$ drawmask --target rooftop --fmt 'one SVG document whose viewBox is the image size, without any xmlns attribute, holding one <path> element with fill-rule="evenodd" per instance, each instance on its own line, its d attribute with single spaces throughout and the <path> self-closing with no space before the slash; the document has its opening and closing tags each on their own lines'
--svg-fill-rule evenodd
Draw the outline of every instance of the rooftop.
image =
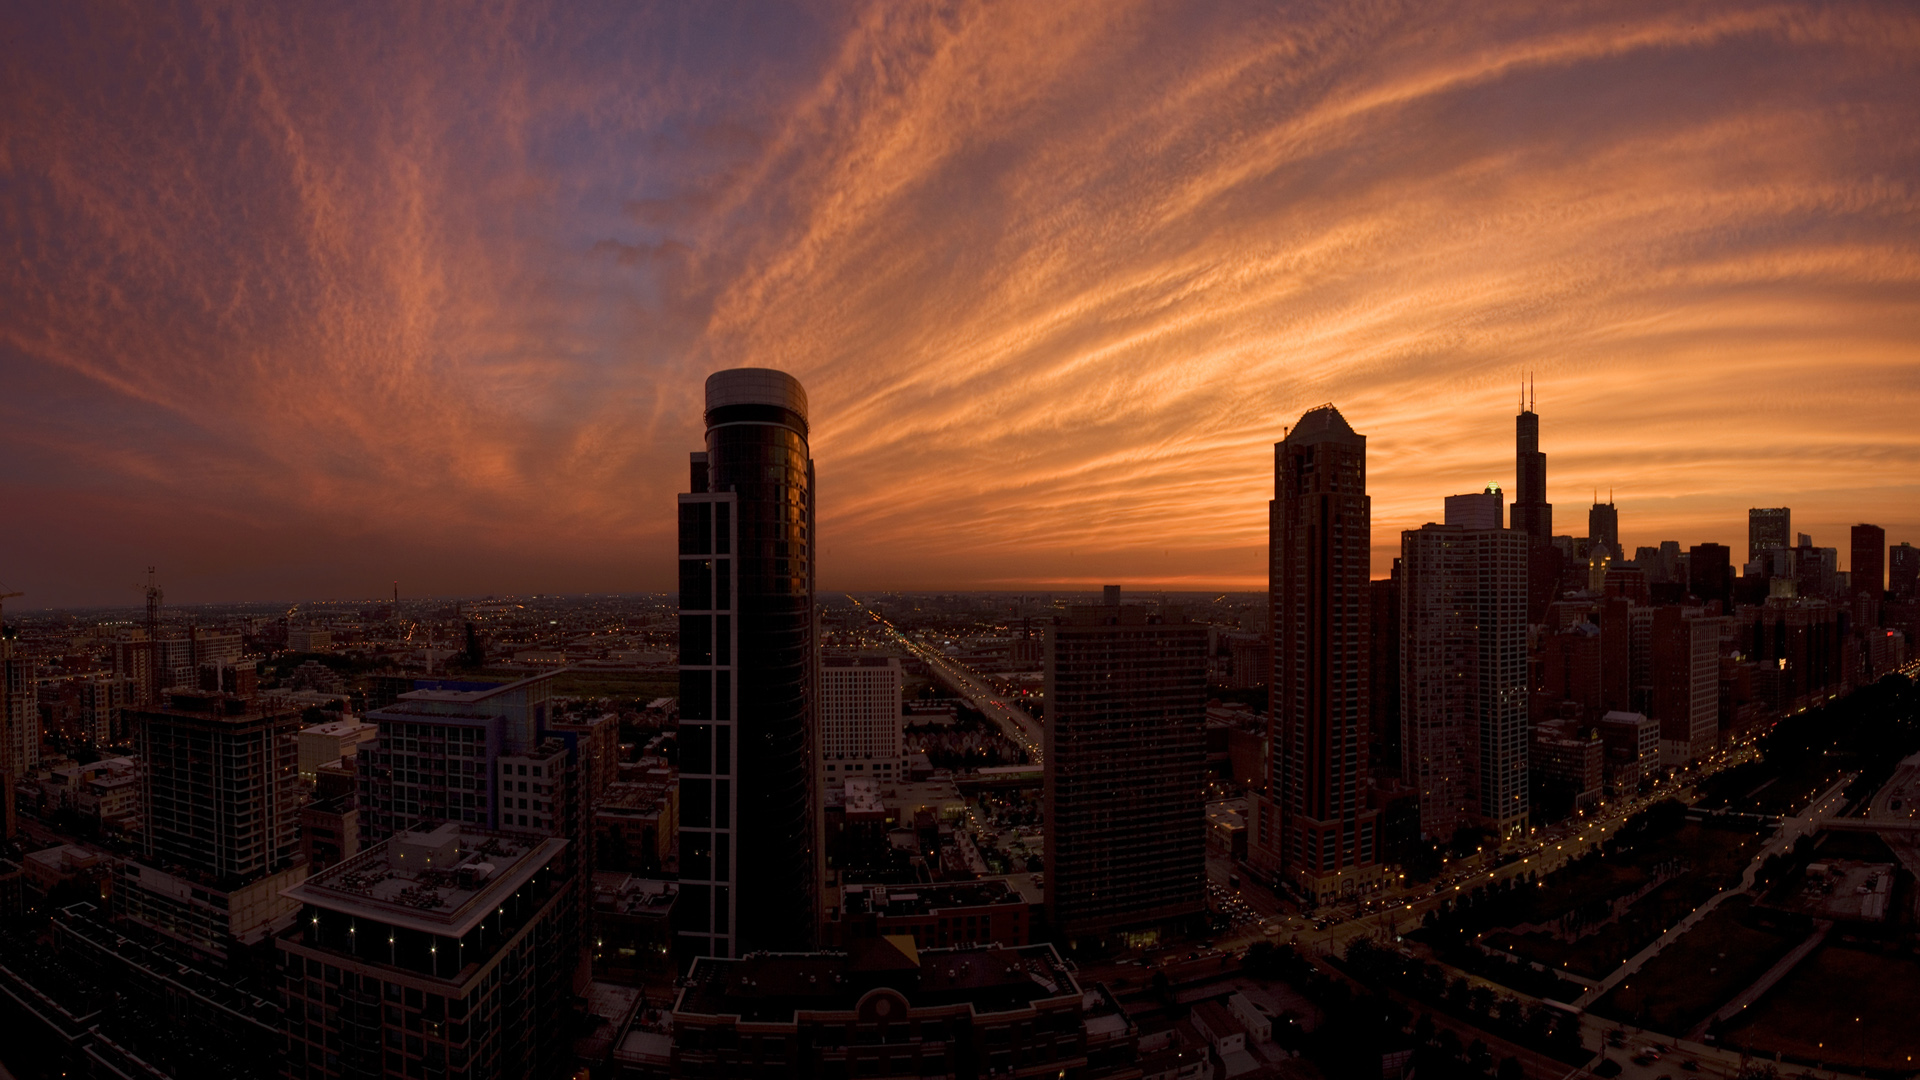
<svg viewBox="0 0 1920 1080">
<path fill-rule="evenodd" d="M 920 915 L 943 909 L 1004 904 L 1026 904 L 1027 900 L 1004 879 L 984 879 L 976 881 L 923 884 L 911 886 L 846 886 L 843 895 L 843 905 L 848 916 L 871 911 L 889 916 Z"/>
<path fill-rule="evenodd" d="M 676 1014 L 735 1015 L 746 1021 L 789 1022 L 798 1010 L 852 1012 L 866 994 L 881 987 L 898 992 L 914 1008 L 968 1004 L 976 1014 L 1022 1010 L 1043 999 L 1079 998 L 1082 991 L 1051 945 L 1034 945 L 1012 950 L 1003 947 L 917 950 L 909 938 L 891 937 L 855 940 L 847 952 L 757 953 L 738 960 L 696 959 L 675 1009 Z"/>
<path fill-rule="evenodd" d="M 529 880 L 564 848 L 566 840 L 493 832 L 447 822 L 429 831 L 404 832 L 291 888 L 283 894 L 305 904 L 441 936 L 462 937 Z"/>
</svg>

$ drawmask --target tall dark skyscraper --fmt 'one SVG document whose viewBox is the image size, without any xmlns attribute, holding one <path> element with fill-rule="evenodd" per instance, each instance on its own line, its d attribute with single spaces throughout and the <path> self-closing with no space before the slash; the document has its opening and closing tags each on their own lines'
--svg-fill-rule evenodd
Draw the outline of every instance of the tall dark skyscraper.
<svg viewBox="0 0 1920 1080">
<path fill-rule="evenodd" d="M 1789 507 L 1773 508 L 1749 508 L 1749 561 L 1762 552 L 1793 547 Z"/>
<path fill-rule="evenodd" d="M 1687 567 L 1689 591 L 1702 600 L 1720 600 L 1723 610 L 1729 610 L 1732 602 L 1732 577 L 1729 548 L 1721 544 L 1704 543 L 1689 548 Z"/>
<path fill-rule="evenodd" d="M 1851 527 L 1850 591 L 1854 593 L 1866 592 L 1877 598 L 1884 593 L 1886 544 L 1884 528 L 1869 524 L 1857 524 Z"/>
<path fill-rule="evenodd" d="M 814 622 L 813 467 L 808 448 L 807 398 L 801 383 L 781 371 L 748 368 L 716 372 L 706 381 L 706 452 L 691 455 L 691 493 L 680 495 L 680 891 L 675 913 L 681 954 L 737 957 L 754 950 L 804 950 L 812 946 L 817 924 L 817 838 L 812 783 L 815 725 L 816 628 Z"/>
<path fill-rule="evenodd" d="M 1560 568 L 1560 554 L 1553 544 L 1553 506 L 1547 502 L 1546 456 L 1540 449 L 1539 415 L 1534 411 L 1530 390 L 1516 421 L 1516 479 L 1515 500 L 1511 507 L 1510 528 L 1528 535 L 1528 619 L 1533 622 L 1543 621 L 1549 603 L 1553 601 Z"/>
<path fill-rule="evenodd" d="M 1275 647 L 1271 716 L 1269 793 L 1258 801 L 1258 861 L 1277 864 L 1278 875 L 1303 895 L 1321 902 L 1373 885 L 1379 877 L 1377 811 L 1368 805 L 1370 500 L 1366 493 L 1366 443 L 1331 404 L 1309 410 L 1276 448 L 1276 490 L 1270 509 L 1270 600 Z"/>
<path fill-rule="evenodd" d="M 1122 932 L 1150 933 L 1204 915 L 1207 628 L 1175 613 L 1122 603 L 1112 594 L 1108 604 L 1073 608 L 1046 631 L 1045 809 L 1048 913 L 1055 932 L 1070 942 Z"/>
<path fill-rule="evenodd" d="M 1589 512 L 1589 528 L 1588 535 L 1590 542 L 1604 543 L 1616 559 L 1625 559 L 1619 540 L 1618 511 L 1610 496 L 1608 503 L 1594 502 Z"/>
<path fill-rule="evenodd" d="M 1890 547 L 1888 551 L 1888 588 L 1896 600 L 1909 601 L 1920 598 L 1920 549 L 1904 542 L 1899 545 Z"/>
</svg>

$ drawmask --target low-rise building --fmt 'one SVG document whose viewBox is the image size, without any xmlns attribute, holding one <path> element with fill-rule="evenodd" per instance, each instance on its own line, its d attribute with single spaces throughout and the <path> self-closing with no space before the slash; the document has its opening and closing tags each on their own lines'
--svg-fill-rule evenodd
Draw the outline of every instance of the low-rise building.
<svg viewBox="0 0 1920 1080">
<path fill-rule="evenodd" d="M 994 944 L 1015 948 L 1025 946 L 1034 938 L 1034 923 L 1042 917 L 1044 895 L 1029 895 L 1019 888 L 1017 878 L 987 878 L 974 881 L 925 883 L 908 886 L 850 885 L 841 889 L 841 904 L 826 926 L 824 938 L 830 945 L 843 946 L 860 939 L 904 935 L 912 938 L 917 947 L 933 948 L 974 944 Z"/>
<path fill-rule="evenodd" d="M 696 958 L 672 1011 L 669 1075 L 710 1077 L 867 1075 L 912 1076 L 1067 1075 L 1088 1079 L 1136 1074 L 1137 1034 L 1115 1004 L 1100 989 L 1083 990 L 1051 945 L 920 950 L 905 935 L 854 941 L 845 953 L 756 953 L 739 960 Z M 646 1075 L 630 1065 L 630 1075 Z"/>
<path fill-rule="evenodd" d="M 302 729 L 298 736 L 298 771 L 302 780 L 315 781 L 319 766 L 355 755 L 360 744 L 375 739 L 378 732 L 377 726 L 352 719 L 344 719 Z"/>
</svg>

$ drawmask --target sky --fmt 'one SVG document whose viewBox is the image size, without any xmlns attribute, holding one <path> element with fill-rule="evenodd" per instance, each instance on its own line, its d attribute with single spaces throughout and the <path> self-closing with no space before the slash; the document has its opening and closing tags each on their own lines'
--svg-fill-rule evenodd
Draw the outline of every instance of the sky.
<svg viewBox="0 0 1920 1080">
<path fill-rule="evenodd" d="M 1375 571 L 1383 575 L 1404 530 L 1438 518 L 1444 495 L 1511 483 L 1518 379 L 1532 372 L 1558 532 L 1581 535 L 1594 492 L 1617 501 L 1624 545 L 1718 541 L 1744 553 L 1746 507 L 1790 505 L 1795 527 L 1849 560 L 1847 526 L 1865 520 L 1920 543 L 1920 12 L 1909 3 L 1091 2 L 764 4 L 243 5 L 156 2 L 7 5 L 0 25 L 0 580 L 24 607 L 135 603 L 152 564 L 173 602 L 420 595 L 671 590 L 675 502 L 701 438 L 701 384 L 711 370 L 751 365 L 792 371 L 811 394 L 821 589 L 1263 588 L 1273 442 L 1307 409 L 1330 400 L 1368 440 Z"/>
</svg>

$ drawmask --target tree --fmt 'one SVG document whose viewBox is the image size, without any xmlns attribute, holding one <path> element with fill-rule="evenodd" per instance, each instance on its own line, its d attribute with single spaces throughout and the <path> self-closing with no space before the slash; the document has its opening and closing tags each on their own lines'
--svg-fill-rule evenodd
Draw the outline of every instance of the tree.
<svg viewBox="0 0 1920 1080">
<path fill-rule="evenodd" d="M 1525 1080 L 1525 1070 L 1517 1058 L 1512 1056 L 1507 1056 L 1500 1061 L 1496 1073 L 1496 1080 Z"/>
</svg>

